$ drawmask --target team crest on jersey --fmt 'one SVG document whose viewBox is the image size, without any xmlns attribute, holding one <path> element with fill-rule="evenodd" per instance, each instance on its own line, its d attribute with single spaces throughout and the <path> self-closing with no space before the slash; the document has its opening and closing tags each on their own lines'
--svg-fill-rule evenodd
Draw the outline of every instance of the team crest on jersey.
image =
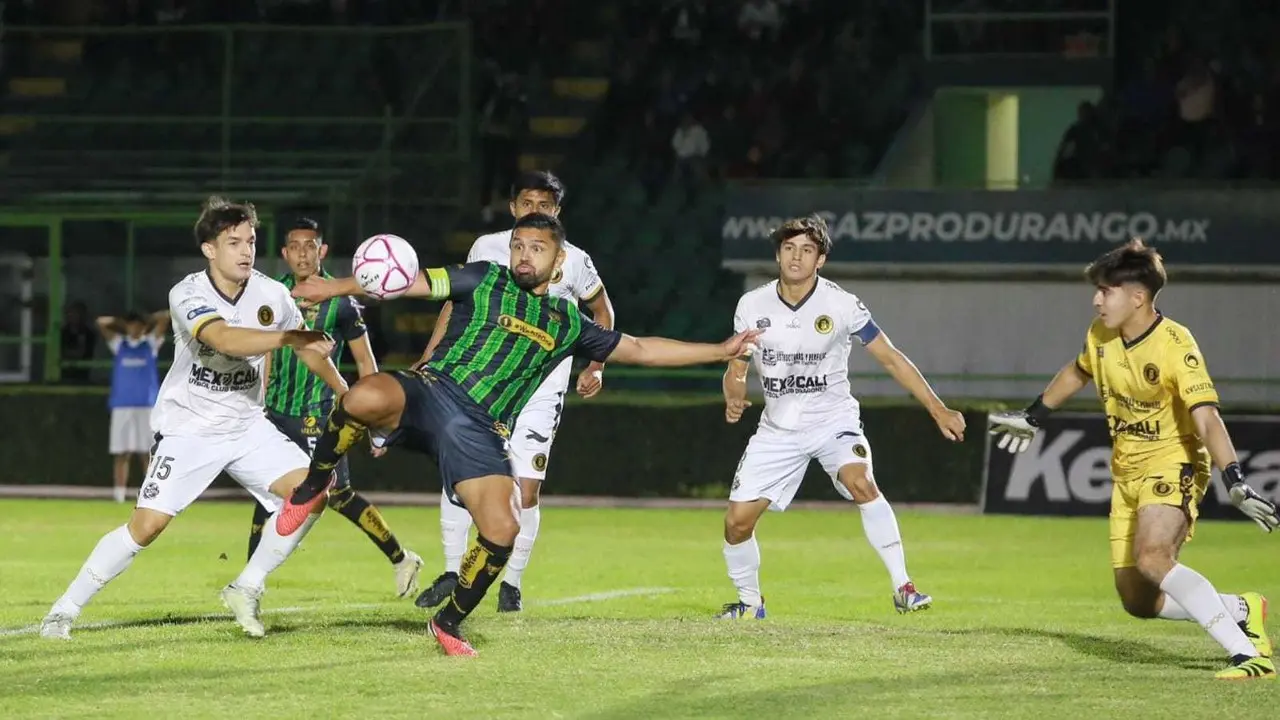
<svg viewBox="0 0 1280 720">
<path fill-rule="evenodd" d="M 820 315 L 815 321 L 814 327 L 817 332 L 824 335 L 832 332 L 834 325 L 832 318 L 826 315 Z"/>
<path fill-rule="evenodd" d="M 144 499 L 150 500 L 155 498 L 159 493 L 159 485 L 153 481 L 149 481 L 144 487 L 141 493 Z"/>
<path fill-rule="evenodd" d="M 1153 494 L 1159 497 L 1168 497 L 1173 493 L 1174 489 L 1172 484 L 1163 480 L 1153 484 Z"/>
<path fill-rule="evenodd" d="M 532 459 L 532 464 L 534 469 L 539 472 L 545 472 L 547 465 L 547 455 L 544 453 L 539 453 Z"/>
<path fill-rule="evenodd" d="M 1193 353 L 1187 353 L 1183 359 L 1186 366 L 1193 369 L 1199 368 L 1201 363 L 1198 357 Z"/>
<path fill-rule="evenodd" d="M 763 317 L 756 320 L 756 329 L 765 329 L 770 327 L 771 323 L 770 319 L 766 317 Z"/>
<path fill-rule="evenodd" d="M 527 338 L 549 352 L 555 349 L 556 345 L 555 340 L 549 333 L 510 315 L 504 314 L 499 316 L 498 325 L 507 331 Z"/>
<path fill-rule="evenodd" d="M 1152 363 L 1148 363 L 1143 368 L 1143 378 L 1149 383 L 1154 385 L 1159 383 L 1160 378 L 1160 372 L 1158 367 Z"/>
<path fill-rule="evenodd" d="M 853 445 L 853 453 L 859 458 L 864 459 L 868 457 L 868 453 L 867 449 L 864 445 L 858 444 Z"/>
<path fill-rule="evenodd" d="M 257 318 L 260 325 L 265 326 L 271 325 L 274 320 L 274 310 L 268 305 L 261 305 L 257 312 Z"/>
<path fill-rule="evenodd" d="M 556 284 L 560 282 L 563 278 L 563 273 L 562 268 L 558 267 L 554 269 L 550 279 L 550 284 Z"/>
</svg>

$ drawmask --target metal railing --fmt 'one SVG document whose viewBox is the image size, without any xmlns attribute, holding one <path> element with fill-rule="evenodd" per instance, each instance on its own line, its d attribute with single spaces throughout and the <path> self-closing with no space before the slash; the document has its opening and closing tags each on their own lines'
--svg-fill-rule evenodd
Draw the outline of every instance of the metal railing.
<svg viewBox="0 0 1280 720">
<path fill-rule="evenodd" d="M 1027 58 L 1072 57 L 1106 58 L 1115 54 L 1115 20 L 1116 0 L 1022 0 L 1020 11 L 977 11 L 968 9 L 958 0 L 926 0 L 923 47 L 927 59 Z"/>
</svg>

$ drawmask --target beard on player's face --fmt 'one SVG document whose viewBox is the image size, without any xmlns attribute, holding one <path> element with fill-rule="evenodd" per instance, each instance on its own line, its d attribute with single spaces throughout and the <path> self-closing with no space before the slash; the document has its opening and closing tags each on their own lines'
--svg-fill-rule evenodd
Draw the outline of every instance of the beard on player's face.
<svg viewBox="0 0 1280 720">
<path fill-rule="evenodd" d="M 548 268 L 540 270 L 529 263 L 525 263 L 516 267 L 513 272 L 518 286 L 527 291 L 531 291 L 549 281 L 554 272 L 554 265 Z"/>
</svg>

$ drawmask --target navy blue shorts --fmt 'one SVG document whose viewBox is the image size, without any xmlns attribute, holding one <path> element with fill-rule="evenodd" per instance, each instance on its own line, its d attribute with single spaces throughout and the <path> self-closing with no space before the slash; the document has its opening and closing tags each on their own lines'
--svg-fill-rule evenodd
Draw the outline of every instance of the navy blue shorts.
<svg viewBox="0 0 1280 720">
<path fill-rule="evenodd" d="M 294 416 L 279 414 L 268 409 L 267 418 L 272 424 L 309 455 L 313 453 L 316 441 L 322 433 L 327 421 L 328 413 L 303 416 Z M 342 456 L 336 468 L 337 479 L 335 489 L 343 489 L 351 484 L 348 457 Z"/>
<path fill-rule="evenodd" d="M 509 458 L 507 430 L 487 413 L 456 384 L 425 371 L 397 371 L 392 374 L 402 386 L 406 398 L 399 428 L 388 437 L 388 445 L 398 445 L 430 455 L 436 460 L 447 497 L 457 506 L 464 507 L 455 490 L 457 484 L 473 478 L 489 476 L 514 477 Z"/>
</svg>

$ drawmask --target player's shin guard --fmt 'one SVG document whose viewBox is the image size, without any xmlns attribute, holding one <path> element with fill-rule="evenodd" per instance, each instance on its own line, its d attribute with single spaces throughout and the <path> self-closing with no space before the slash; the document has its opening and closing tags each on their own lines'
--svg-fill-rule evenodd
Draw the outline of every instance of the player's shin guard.
<svg viewBox="0 0 1280 720">
<path fill-rule="evenodd" d="M 471 523 L 471 516 L 466 509 L 453 504 L 449 499 L 447 492 L 442 491 L 441 506 L 441 531 L 443 550 L 445 561 L 445 572 L 457 574 L 460 570 L 463 555 L 466 551 Z"/>
<path fill-rule="evenodd" d="M 328 505 L 361 529 L 392 563 L 400 562 L 404 558 L 405 554 L 398 540 L 390 530 L 379 510 L 349 486 L 330 493 Z"/>
<path fill-rule="evenodd" d="M 858 505 L 862 518 L 864 533 L 868 542 L 879 555 L 891 577 L 892 587 L 896 590 L 910 582 L 907 570 L 901 535 L 894 511 L 884 496 L 880 495 L 875 500 Z"/>
<path fill-rule="evenodd" d="M 291 501 L 295 504 L 303 504 L 311 500 L 326 489 L 340 459 L 358 442 L 366 435 L 367 429 L 365 425 L 349 417 L 340 400 L 330 413 L 324 432 L 317 440 L 307 477 L 295 491 Z"/>
<path fill-rule="evenodd" d="M 516 588 L 520 588 L 523 574 L 529 563 L 540 524 L 540 506 L 522 509 L 520 515 L 520 529 L 503 579 L 505 583 L 509 584 Z"/>
<path fill-rule="evenodd" d="M 756 539 L 753 534 L 749 539 L 736 545 L 724 542 L 723 551 L 728 575 L 738 592 L 739 602 L 749 606 L 758 606 L 762 603 L 759 579 L 759 570 L 761 562 L 760 550 Z"/>
<path fill-rule="evenodd" d="M 262 592 L 267 576 L 281 566 L 296 548 L 318 518 L 319 514 L 313 514 L 308 516 L 299 529 L 287 535 L 279 534 L 273 516 L 265 523 L 260 544 L 257 549 L 233 584 L 240 589 L 256 592 Z"/>
<path fill-rule="evenodd" d="M 463 558 L 457 585 L 450 599 L 435 617 L 435 622 L 448 632 L 456 634 L 458 626 L 479 604 L 510 558 L 512 547 L 498 545 L 478 535 Z"/>
<path fill-rule="evenodd" d="M 264 525 L 270 516 L 271 512 L 260 503 L 255 502 L 253 516 L 248 539 L 248 552 L 245 560 L 251 559 L 261 541 Z"/>
<path fill-rule="evenodd" d="M 134 541 L 126 524 L 108 533 L 101 538 L 66 591 L 54 604 L 52 611 L 77 616 L 82 608 L 108 583 L 128 567 L 142 547 Z"/>
</svg>

